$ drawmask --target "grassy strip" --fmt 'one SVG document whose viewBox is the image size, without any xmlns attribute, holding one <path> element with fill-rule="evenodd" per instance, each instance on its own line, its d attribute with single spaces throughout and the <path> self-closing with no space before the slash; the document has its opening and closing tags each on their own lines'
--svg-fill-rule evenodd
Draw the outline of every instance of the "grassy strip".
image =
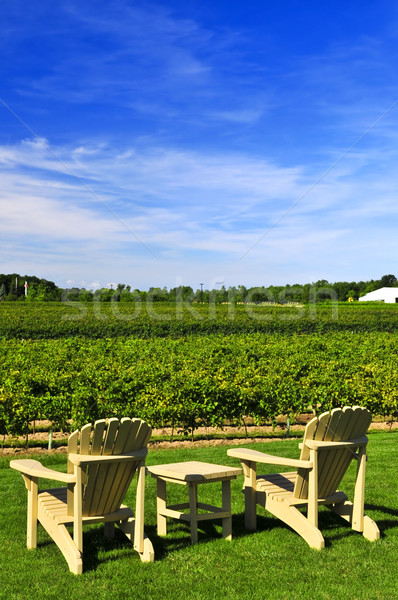
<svg viewBox="0 0 398 600">
<path fill-rule="evenodd" d="M 191 441 L 196 442 L 216 440 L 230 440 L 239 439 L 243 441 L 249 441 L 252 439 L 298 439 L 302 437 L 303 431 L 293 431 L 291 430 L 288 435 L 286 431 L 275 431 L 267 433 L 259 432 L 248 432 L 247 436 L 244 432 L 229 433 L 201 434 L 194 434 L 193 439 L 192 436 L 173 434 L 175 435 L 158 435 L 152 436 L 151 441 L 153 444 L 165 442 L 176 442 Z M 0 448 L 9 448 L 22 449 L 27 448 L 31 449 L 38 448 L 48 448 L 48 440 L 40 440 L 28 439 L 28 443 L 18 438 L 10 439 L 5 442 L 0 442 Z M 52 449 L 67 446 L 68 437 L 52 440 Z"/>
<path fill-rule="evenodd" d="M 323 552 L 312 551 L 301 538 L 260 508 L 257 533 L 245 531 L 243 520 L 244 501 L 241 493 L 242 477 L 232 484 L 233 540 L 230 544 L 221 539 L 220 526 L 210 522 L 199 531 L 199 544 L 191 546 L 187 524 L 171 521 L 166 538 L 156 536 L 156 507 L 155 480 L 147 477 L 146 512 L 146 529 L 154 544 L 157 561 L 152 564 L 142 564 L 130 545 L 121 534 L 113 540 L 104 540 L 100 526 L 87 527 L 84 537 L 84 574 L 78 578 L 70 574 L 63 557 L 44 531 L 39 527 L 39 548 L 29 552 L 25 546 L 26 518 L 26 493 L 21 476 L 8 468 L 8 460 L 0 459 L 0 491 L 7 500 L 0 503 L 0 545 L 0 567 L 2 575 L 1 598 L 24 599 L 39 598 L 43 600 L 69 597 L 83 597 L 87 599 L 118 598 L 177 600 L 250 599 L 307 600 L 311 598 L 326 600 L 397 599 L 396 582 L 396 566 L 398 559 L 398 523 L 396 466 L 398 462 L 398 446 L 394 435 L 370 433 L 366 494 L 367 513 L 378 522 L 382 535 L 380 542 L 370 543 L 323 507 L 320 512 L 320 527 L 327 543 Z M 237 466 L 238 462 L 226 456 L 226 445 L 166 450 L 152 449 L 148 456 L 148 465 L 187 460 L 196 460 Z M 297 441 L 287 441 L 252 445 L 258 450 L 293 457 L 298 457 Z M 203 486 L 198 490 L 202 502 L 220 503 L 220 483 Z M 59 469 L 65 468 L 65 457 L 53 453 L 40 460 L 48 466 Z M 176 485 L 170 487 L 170 501 L 185 501 L 186 489 Z M 348 493 L 352 494 L 356 465 L 349 471 L 341 488 Z M 131 489 L 125 502 L 132 506 L 134 494 Z M 273 472 L 273 466 L 264 465 L 264 472 Z"/>
<path fill-rule="evenodd" d="M 155 446 L 160 443 L 167 443 L 191 441 L 196 442 L 210 442 L 216 440 L 222 440 L 226 441 L 239 440 L 246 444 L 253 440 L 291 440 L 300 440 L 303 436 L 303 431 L 292 431 L 288 434 L 284 431 L 277 431 L 266 433 L 259 432 L 246 434 L 242 433 L 223 433 L 207 435 L 200 434 L 194 435 L 193 439 L 189 436 L 175 435 L 171 436 L 167 435 L 162 435 L 152 436 L 151 443 Z M 0 448 L 7 449 L 17 449 L 21 450 L 28 449 L 48 449 L 48 441 L 44 440 L 29 440 L 27 445 L 18 439 L 14 439 L 0 444 Z M 63 438 L 52 441 L 52 449 L 62 448 L 67 446 L 68 438 Z M 372 432 L 372 435 L 381 435 L 387 431 L 379 429 Z M 398 434 L 398 429 L 387 430 L 389 435 L 394 434 Z"/>
<path fill-rule="evenodd" d="M 247 436 L 243 433 L 218 433 L 210 435 L 194 435 L 192 440 L 192 436 L 172 435 L 155 435 L 150 439 L 153 444 L 165 442 L 182 442 L 186 441 L 201 442 L 208 442 L 212 440 L 242 440 L 243 443 L 255 439 L 273 440 L 278 439 L 300 439 L 303 435 L 301 431 L 294 431 L 289 433 L 289 435 L 282 431 L 277 431 L 272 433 L 249 433 Z M 18 439 L 12 439 L 4 443 L 0 443 L 0 448 L 16 448 L 20 449 L 29 448 L 48 448 L 48 441 L 44 440 L 28 440 L 28 444 Z M 68 443 L 68 438 L 63 438 L 52 441 L 52 449 L 66 447 Z"/>
</svg>

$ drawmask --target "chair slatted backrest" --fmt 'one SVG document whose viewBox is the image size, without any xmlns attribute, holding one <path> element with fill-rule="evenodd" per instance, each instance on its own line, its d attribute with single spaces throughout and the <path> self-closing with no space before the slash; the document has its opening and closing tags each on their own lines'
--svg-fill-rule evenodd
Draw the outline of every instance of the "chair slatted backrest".
<svg viewBox="0 0 398 600">
<path fill-rule="evenodd" d="M 311 420 L 307 425 L 304 435 L 301 456 L 301 460 L 309 460 L 310 452 L 305 440 L 330 441 L 348 441 L 353 440 L 365 434 L 371 422 L 371 414 L 366 408 L 358 407 L 345 407 L 341 409 L 334 409 Z M 339 448 L 318 449 L 318 498 L 325 498 L 336 491 L 354 456 L 355 448 Z M 299 469 L 294 491 L 294 496 L 298 498 L 308 498 L 308 480 L 309 472 L 305 469 Z"/>
<path fill-rule="evenodd" d="M 101 420 L 96 421 L 93 426 L 89 424 L 71 434 L 68 443 L 68 453 L 79 453 L 83 455 L 99 456 L 122 455 L 146 447 L 152 432 L 151 428 L 146 422 L 139 419 L 121 418 L 123 419 L 112 418 L 107 421 Z M 135 461 L 122 462 L 118 461 L 102 464 L 89 464 L 84 468 L 83 487 L 83 516 L 92 516 L 109 514 L 120 507 L 134 474 L 142 459 Z M 71 494 L 68 494 L 68 513 L 73 515 L 73 502 Z M 68 461 L 68 472 L 73 472 L 73 464 Z"/>
</svg>

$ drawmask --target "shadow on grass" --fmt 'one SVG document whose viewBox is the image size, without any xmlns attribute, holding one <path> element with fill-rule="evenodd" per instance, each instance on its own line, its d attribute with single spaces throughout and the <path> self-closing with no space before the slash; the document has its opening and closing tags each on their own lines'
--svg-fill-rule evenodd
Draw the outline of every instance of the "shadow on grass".
<svg viewBox="0 0 398 600">
<path fill-rule="evenodd" d="M 133 545 L 119 529 L 115 527 L 115 534 L 114 538 L 105 538 L 103 527 L 99 526 L 90 530 L 84 532 L 83 547 L 83 572 L 95 571 L 100 564 L 111 562 L 118 561 L 126 557 L 132 560 L 138 568 L 141 561 L 137 552 L 134 550 Z M 154 528 L 146 527 L 145 530 L 147 536 L 152 540 Z"/>
<path fill-rule="evenodd" d="M 133 545 L 126 537 L 122 531 L 115 527 L 115 534 L 114 538 L 108 538 L 104 536 L 104 527 L 100 525 L 96 525 L 89 529 L 85 527 L 83 535 L 83 572 L 95 571 L 99 565 L 111 562 L 119 561 L 124 558 L 131 559 L 138 569 L 141 562 L 138 553 L 134 550 Z M 60 552 L 59 548 L 48 534 L 44 533 L 47 537 L 38 541 L 37 548 L 46 548 L 52 546 L 55 552 Z M 156 539 L 156 527 L 145 527 L 145 532 L 152 542 Z M 72 527 L 67 529 L 72 533 Z M 155 561 L 157 559 L 155 550 Z M 67 570 L 67 565 L 65 561 L 65 567 Z"/>
<path fill-rule="evenodd" d="M 140 563 L 139 557 L 132 545 L 126 538 L 122 532 L 115 527 L 115 538 L 104 538 L 102 526 L 84 531 L 83 568 L 84 572 L 96 570 L 100 564 L 110 561 L 115 561 L 128 557 Z M 156 526 L 145 526 L 145 533 L 153 544 L 155 555 L 155 561 L 163 560 L 166 556 L 191 546 L 190 529 L 188 524 L 179 522 L 168 525 L 168 532 L 166 536 L 158 536 Z M 221 528 L 217 529 L 212 523 L 205 523 L 198 528 L 198 543 L 205 543 L 214 539 L 222 538 Z M 53 544 L 50 539 L 45 541 L 41 545 Z"/>
<path fill-rule="evenodd" d="M 267 541 L 266 537 L 268 533 L 275 532 L 281 532 L 281 536 L 288 532 L 298 536 L 288 525 L 279 519 L 273 516 L 257 515 L 257 530 L 246 530 L 244 522 L 245 520 L 244 513 L 233 515 L 232 522 L 232 541 L 242 538 L 248 538 L 256 533 L 264 534 L 264 540 Z M 154 537 L 150 536 L 154 546 L 155 552 L 155 560 L 160 560 L 167 555 L 190 545 L 190 532 L 189 525 L 184 523 L 180 523 L 174 524 L 170 524 L 168 534 L 164 537 L 160 537 L 156 535 L 156 528 Z M 217 539 L 222 539 L 221 525 L 215 526 L 215 524 L 208 522 L 198 524 L 198 542 L 203 543 Z M 333 514 L 323 513 L 319 520 L 320 528 L 326 531 L 336 530 L 340 526 L 344 524 L 338 516 Z M 341 537 L 351 532 L 348 524 Z M 326 546 L 331 545 L 326 538 L 325 543 Z"/>
<path fill-rule="evenodd" d="M 190 545 L 190 532 L 189 525 L 180 522 L 168 525 L 169 532 L 164 538 L 156 535 L 156 528 L 152 528 L 155 533 L 150 535 L 155 548 L 155 559 L 160 559 L 170 553 Z M 353 536 L 360 536 L 360 533 L 352 530 L 348 522 L 332 511 L 323 506 L 319 513 L 319 528 L 325 540 L 325 548 L 332 546 L 335 541 Z M 398 510 L 382 506 L 367 504 L 364 511 L 375 511 L 386 516 L 375 519 L 381 533 L 381 537 L 385 537 L 384 531 L 398 526 Z M 257 514 L 257 527 L 256 532 L 265 534 L 272 531 L 290 532 L 298 536 L 286 523 L 273 516 L 261 515 Z M 199 523 L 198 532 L 199 543 L 214 539 L 222 538 L 221 525 L 216 526 L 211 522 Z M 232 515 L 232 529 L 233 533 L 232 540 L 251 536 L 255 532 L 245 528 L 244 521 L 244 513 Z M 147 528 L 148 534 L 151 528 Z"/>
<path fill-rule="evenodd" d="M 96 570 L 100 564 L 120 560 L 126 557 L 130 558 L 139 565 L 140 559 L 133 547 L 121 531 L 115 528 L 115 538 L 105 538 L 101 526 L 94 526 L 84 532 L 84 539 L 83 566 L 84 572 Z M 174 553 L 191 546 L 189 523 L 169 521 L 168 526 L 168 532 L 166 536 L 158 536 L 156 526 L 145 526 L 145 532 L 152 542 L 155 553 L 155 561 L 159 561 Z M 349 525 L 336 514 L 324 508 L 319 514 L 319 527 L 325 540 L 325 548 L 330 547 L 338 540 L 362 535 L 352 530 Z M 383 506 L 368 504 L 365 511 L 374 511 L 386 517 L 376 521 L 384 538 L 384 531 L 398 526 L 398 510 Z M 257 533 L 264 534 L 265 540 L 268 533 L 280 530 L 282 535 L 284 531 L 293 533 L 298 536 L 291 528 L 282 521 L 273 516 L 257 515 Z M 206 521 L 198 524 L 198 543 L 201 544 L 222 538 L 221 522 Z M 232 522 L 233 540 L 252 536 L 254 532 L 245 528 L 244 521 L 244 513 L 233 515 Z M 54 551 L 59 551 L 53 541 L 49 538 L 39 542 L 38 547 L 45 547 L 54 544 Z"/>
<path fill-rule="evenodd" d="M 348 537 L 361 535 L 360 533 L 352 530 L 350 524 L 332 511 L 324 507 L 319 513 L 318 527 L 324 537 L 325 543 L 325 548 L 332 546 L 334 541 Z M 375 518 L 376 523 L 380 530 L 380 536 L 385 537 L 384 531 L 393 528 L 398 527 L 398 510 L 382 506 L 369 504 L 365 506 L 365 515 L 369 511 L 376 511 L 383 514 L 386 518 Z M 290 531 L 299 537 L 297 533 L 282 521 L 275 517 L 271 516 L 270 517 L 257 515 L 257 533 L 264 532 L 264 534 L 271 531 L 280 530 Z M 233 517 L 233 538 L 245 537 L 252 534 L 252 531 L 245 529 L 244 524 L 244 514 Z M 396 518 L 388 518 L 388 516 L 394 517 Z"/>
<path fill-rule="evenodd" d="M 388 507 L 378 505 L 368 504 L 365 507 L 365 514 L 367 509 L 375 512 L 383 514 L 384 519 L 376 518 L 375 520 L 380 529 L 382 534 L 386 530 L 392 529 L 398 527 L 398 510 Z M 389 517 L 396 517 L 394 518 L 387 518 Z"/>
<path fill-rule="evenodd" d="M 187 547 L 191 546 L 190 529 L 189 524 L 182 522 L 178 522 L 174 523 L 170 522 L 166 536 L 159 537 L 156 532 L 156 528 L 154 528 L 154 534 L 149 533 L 151 528 L 146 528 L 153 544 L 155 552 L 155 560 L 160 560 L 170 554 Z M 216 539 L 222 539 L 221 525 L 216 526 L 216 524 L 210 521 L 199 523 L 198 528 L 198 543 L 200 544 L 212 541 Z M 236 533 L 233 518 L 233 538 L 239 537 Z"/>
</svg>

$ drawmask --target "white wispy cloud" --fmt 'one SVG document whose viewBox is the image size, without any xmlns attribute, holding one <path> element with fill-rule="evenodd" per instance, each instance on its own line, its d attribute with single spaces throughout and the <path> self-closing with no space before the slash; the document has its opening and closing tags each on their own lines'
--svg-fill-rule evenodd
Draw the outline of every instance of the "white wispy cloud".
<svg viewBox="0 0 398 600">
<path fill-rule="evenodd" d="M 395 175 L 387 169 L 382 187 L 378 187 L 378 177 L 368 176 L 361 182 L 361 168 L 367 157 L 358 156 L 351 163 L 351 173 L 347 165 L 331 173 L 298 202 L 311 182 L 311 172 L 303 166 L 285 168 L 252 156 L 228 154 L 203 154 L 168 148 L 161 149 L 111 148 L 105 144 L 95 146 L 53 147 L 44 140 L 26 140 L 13 146 L 0 147 L 0 161 L 3 185 L 0 194 L 0 233 L 10 249 L 24 238 L 30 246 L 29 252 L 41 242 L 47 247 L 48 256 L 65 253 L 72 270 L 78 264 L 98 260 L 102 266 L 110 261 L 104 257 L 109 250 L 119 266 L 144 261 L 154 273 L 169 273 L 172 264 L 178 265 L 181 276 L 210 252 L 214 257 L 214 265 L 222 264 L 227 272 L 234 264 L 238 278 L 244 276 L 246 264 L 272 261 L 274 265 L 301 260 L 321 263 L 329 253 L 338 254 L 347 247 L 347 237 L 357 239 L 358 250 L 364 245 L 355 232 L 358 223 L 374 232 L 374 218 L 392 217 L 398 210 L 394 201 Z M 104 210 L 104 202 L 109 203 L 118 218 Z M 159 256 L 158 261 L 146 251 L 146 246 Z M 377 189 L 383 200 L 375 203 L 374 196 Z M 292 211 L 283 215 L 292 203 L 297 203 Z M 72 168 L 78 175 L 78 180 L 69 174 Z M 89 189 L 81 183 L 88 181 Z"/>
</svg>

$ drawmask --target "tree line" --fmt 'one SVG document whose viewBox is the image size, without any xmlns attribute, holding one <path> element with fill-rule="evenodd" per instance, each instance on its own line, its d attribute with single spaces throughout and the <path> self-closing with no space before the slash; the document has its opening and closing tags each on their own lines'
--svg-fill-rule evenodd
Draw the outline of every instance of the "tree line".
<svg viewBox="0 0 398 600">
<path fill-rule="evenodd" d="M 115 286 L 93 290 L 75 287 L 61 289 L 54 282 L 41 278 L 13 273 L 8 275 L 0 274 L 0 301 L 16 301 L 35 302 L 39 301 L 92 302 L 143 302 L 147 301 L 156 302 L 213 303 L 272 303 L 285 304 L 291 302 L 307 304 L 312 301 L 326 301 L 330 300 L 339 301 L 355 300 L 368 293 L 382 287 L 398 287 L 398 281 L 394 274 L 385 275 L 377 280 L 350 282 L 346 281 L 331 283 L 326 280 L 319 280 L 313 283 L 278 286 L 257 286 L 248 288 L 243 285 L 226 287 L 224 285 L 216 289 L 204 289 L 202 283 L 200 289 L 195 290 L 190 286 L 180 286 L 172 288 L 150 287 L 148 291 L 134 289 L 129 285 L 119 283 Z"/>
</svg>

